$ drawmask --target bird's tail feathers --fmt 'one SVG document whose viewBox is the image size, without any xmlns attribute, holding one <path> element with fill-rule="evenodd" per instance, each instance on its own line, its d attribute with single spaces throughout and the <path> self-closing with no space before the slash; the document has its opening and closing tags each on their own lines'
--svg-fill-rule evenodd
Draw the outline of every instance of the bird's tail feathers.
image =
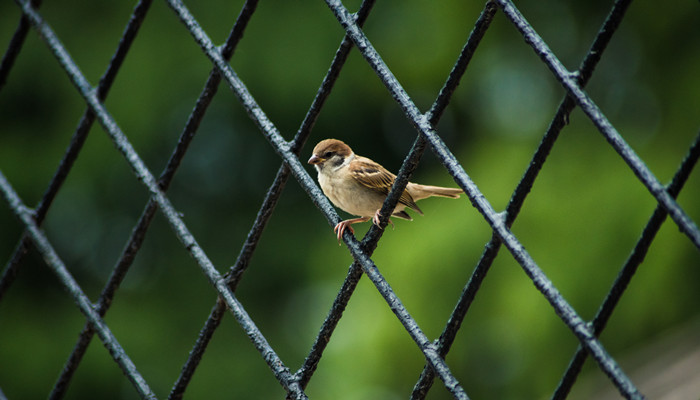
<svg viewBox="0 0 700 400">
<path fill-rule="evenodd" d="M 463 191 L 462 189 L 458 188 L 451 188 L 435 186 L 416 184 L 412 184 L 415 186 L 413 188 L 416 194 L 413 196 L 415 200 L 417 200 L 433 196 L 437 196 L 451 198 L 459 198 Z"/>
</svg>

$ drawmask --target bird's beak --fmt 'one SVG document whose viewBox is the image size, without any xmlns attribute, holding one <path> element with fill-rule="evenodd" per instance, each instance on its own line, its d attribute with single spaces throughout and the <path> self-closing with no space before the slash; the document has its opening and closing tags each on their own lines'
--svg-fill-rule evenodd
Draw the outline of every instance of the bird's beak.
<svg viewBox="0 0 700 400">
<path fill-rule="evenodd" d="M 324 159 L 316 155 L 312 155 L 310 159 L 309 158 L 308 163 L 313 165 L 318 164 L 324 161 Z"/>
</svg>

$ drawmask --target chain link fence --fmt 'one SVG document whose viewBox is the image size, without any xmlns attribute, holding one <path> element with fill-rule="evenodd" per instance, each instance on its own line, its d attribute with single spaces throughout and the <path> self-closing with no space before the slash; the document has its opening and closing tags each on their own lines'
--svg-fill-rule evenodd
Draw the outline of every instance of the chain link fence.
<svg viewBox="0 0 700 400">
<path fill-rule="evenodd" d="M 18 279 L 35 249 L 83 314 L 85 323 L 55 383 L 50 386 L 50 399 L 70 397 L 69 387 L 96 335 L 131 384 L 124 397 L 157 398 L 149 374 L 144 374 L 119 337 L 133 334 L 118 327 L 118 318 L 108 324 L 109 310 L 159 215 L 207 279 L 217 298 L 188 353 L 178 375 L 162 378 L 173 382 L 168 398 L 183 398 L 201 363 L 214 356 L 207 350 L 229 311 L 288 398 L 305 399 L 316 372 L 324 370 L 324 353 L 342 330 L 342 319 L 363 275 L 369 279 L 422 356 L 424 365 L 412 387 L 398 396 L 422 399 L 437 391 L 433 386 L 442 386 L 452 398 L 469 399 L 471 375 L 457 372 L 449 355 L 455 341 L 462 340 L 478 347 L 467 335 L 456 338 L 501 249 L 510 254 L 563 323 L 578 346 L 550 395 L 555 399 L 568 398 L 589 356 L 623 398 L 640 399 L 646 395 L 599 339 L 668 216 L 682 236 L 675 237 L 695 247 L 690 263 L 698 262 L 700 231 L 692 216 L 697 210 L 681 206 L 676 200 L 700 156 L 700 135 L 686 145 L 686 155 L 675 155 L 679 165 L 669 184 L 664 186 L 585 89 L 628 13 L 631 1 L 617 0 L 611 6 L 577 69 L 569 71 L 516 6 L 509 0 L 487 1 L 474 22 L 463 21 L 471 30 L 437 97 L 423 113 L 362 30 L 364 23 L 371 19 L 375 1 L 365 0 L 353 13 L 339 1 L 327 0 L 325 14 L 334 16 L 341 38 L 326 74 L 292 140 L 287 139 L 233 67 L 237 48 L 256 21 L 258 1 L 245 1 L 224 44 L 218 47 L 187 5 L 178 0 L 166 0 L 167 6 L 185 29 L 210 63 L 212 68 L 162 172 L 158 176 L 139 150 L 138 140 L 110 110 L 108 95 L 121 69 L 133 60 L 142 26 L 148 26 L 151 0 L 140 0 L 132 10 L 117 47 L 97 85 L 92 84 L 49 20 L 42 15 L 42 7 L 61 7 L 36 1 L 16 0 L 21 15 L 4 54 L 0 71 L 0 94 L 12 79 L 13 65 L 28 51 L 41 47 L 31 35 L 38 36 L 57 61 L 86 108 L 49 183 L 34 208 L 1 170 L 0 187 L 9 210 L 19 222 L 20 235 L 3 269 L 0 285 L 0 303 L 21 283 Z M 416 133 L 381 212 L 381 227 L 372 226 L 361 241 L 346 232 L 342 239 L 353 260 L 331 303 L 308 351 L 299 364 L 282 354 L 253 315 L 261 313 L 243 306 L 238 293 L 267 225 L 279 217 L 275 212 L 292 177 L 331 227 L 341 220 L 303 163 L 311 149 L 306 144 L 322 111 L 326 108 L 343 68 L 365 68 L 369 66 Z M 516 234 L 512 229 L 541 171 L 546 170 L 549 155 L 576 108 L 588 120 L 622 161 L 618 168 L 631 171 L 656 207 L 592 319 L 588 320 L 566 298 L 524 244 L 526 235 Z M 473 59 L 497 18 L 514 28 L 565 92 L 504 210 L 498 213 L 491 198 L 478 188 L 454 148 L 448 146 L 438 127 Z M 420 325 L 381 271 L 373 255 L 401 192 L 427 152 L 432 154 L 462 189 L 493 235 L 475 264 L 439 334 L 431 338 L 434 328 Z M 227 271 L 215 262 L 198 240 L 201 225 L 193 229 L 168 192 L 177 170 L 183 164 L 208 109 L 216 101 L 219 91 L 233 93 L 256 129 L 278 156 L 279 164 L 232 266 Z M 45 233 L 41 228 L 78 159 L 96 121 L 148 194 L 123 248 L 100 291 L 82 286 L 62 251 L 66 244 L 81 242 L 80 236 L 68 240 Z M 6 363 L 0 376 L 0 388 L 7 385 L 12 376 Z M 13 126 L 3 126 L 0 146 L 12 146 L 6 132 Z M 364 61 L 361 65 L 348 62 L 350 51 L 356 51 Z M 318 380 L 341 382 L 343 377 L 326 375 Z M 267 249 L 282 254 L 290 249 L 281 245 Z M 698 120 L 696 110 L 683 117 Z M 326 260 L 327 268 L 337 267 L 338 262 Z M 333 135 L 314 134 L 314 141 Z M 399 368 L 400 360 L 384 369 Z M 606 193 L 593 193 L 592 197 L 605 198 Z M 305 226 L 297 226 L 297 234 L 303 234 Z M 248 395 L 256 399 L 268 391 Z M 16 340 L 1 333 L 5 342 Z M 684 204 L 697 205 L 697 197 Z M 380 155 L 366 154 L 380 161 Z M 247 197 L 243 190 L 234 194 Z M 234 369 L 245 371 L 245 364 Z"/>
</svg>

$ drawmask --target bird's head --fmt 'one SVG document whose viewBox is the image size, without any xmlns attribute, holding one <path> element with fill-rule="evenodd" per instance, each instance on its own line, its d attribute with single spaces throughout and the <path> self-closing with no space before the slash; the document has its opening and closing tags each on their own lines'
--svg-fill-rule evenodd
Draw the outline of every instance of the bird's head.
<svg viewBox="0 0 700 400">
<path fill-rule="evenodd" d="M 347 159 L 351 158 L 354 154 L 352 150 L 348 145 L 341 141 L 336 139 L 325 139 L 318 143 L 313 150 L 313 154 L 308 161 L 308 163 L 313 165 L 320 171 L 327 166 L 331 166 L 335 168 L 339 167 L 344 164 Z"/>
</svg>

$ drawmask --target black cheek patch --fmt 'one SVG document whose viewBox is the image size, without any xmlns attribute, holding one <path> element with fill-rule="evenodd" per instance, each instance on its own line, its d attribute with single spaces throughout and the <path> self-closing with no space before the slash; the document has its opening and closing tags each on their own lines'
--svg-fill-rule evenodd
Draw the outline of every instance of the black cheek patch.
<svg viewBox="0 0 700 400">
<path fill-rule="evenodd" d="M 334 167 L 338 167 L 340 166 L 344 163 L 345 159 L 341 157 L 339 157 L 335 159 L 332 164 Z"/>
</svg>

